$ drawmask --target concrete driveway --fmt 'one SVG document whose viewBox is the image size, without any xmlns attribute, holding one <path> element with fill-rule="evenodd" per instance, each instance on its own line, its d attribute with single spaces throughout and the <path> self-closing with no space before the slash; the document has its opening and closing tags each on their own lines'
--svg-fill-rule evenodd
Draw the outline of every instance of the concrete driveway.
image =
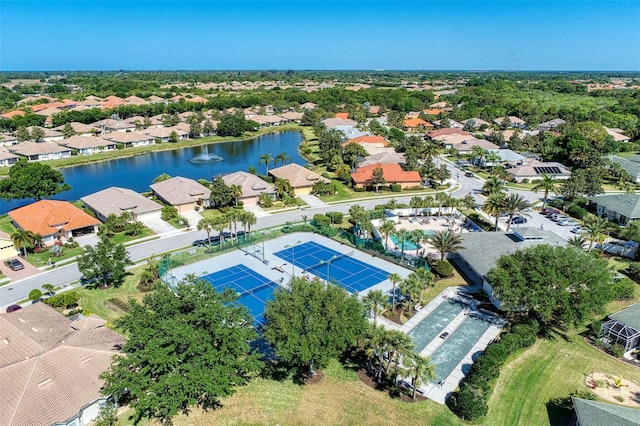
<svg viewBox="0 0 640 426">
<path fill-rule="evenodd" d="M 170 232 L 177 229 L 171 225 L 160 218 L 145 218 L 140 220 L 145 226 L 151 229 L 158 234 Z"/>
<path fill-rule="evenodd" d="M 4 262 L 0 263 L 0 271 L 9 278 L 12 282 L 15 281 L 21 280 L 25 278 L 31 277 L 41 273 L 41 271 L 36 267 L 30 264 L 20 257 L 16 258 L 24 265 L 24 269 L 16 271 L 12 270 L 5 265 Z"/>
</svg>

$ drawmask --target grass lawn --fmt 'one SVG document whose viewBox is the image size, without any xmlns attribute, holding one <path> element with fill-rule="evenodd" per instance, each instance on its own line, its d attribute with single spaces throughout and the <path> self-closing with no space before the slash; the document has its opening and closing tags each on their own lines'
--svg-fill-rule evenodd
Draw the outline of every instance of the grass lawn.
<svg viewBox="0 0 640 426">
<path fill-rule="evenodd" d="M 2 215 L 0 218 L 0 231 L 4 232 L 9 235 L 16 231 L 16 227 L 13 225 L 12 220 L 8 215 Z"/>
</svg>

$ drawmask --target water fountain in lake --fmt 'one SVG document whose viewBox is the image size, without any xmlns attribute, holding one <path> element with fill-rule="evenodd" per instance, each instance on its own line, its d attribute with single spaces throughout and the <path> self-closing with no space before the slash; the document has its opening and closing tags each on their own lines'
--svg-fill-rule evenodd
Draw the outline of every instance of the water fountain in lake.
<svg viewBox="0 0 640 426">
<path fill-rule="evenodd" d="M 198 164 L 205 164 L 212 163 L 225 160 L 224 158 L 215 154 L 209 154 L 207 145 L 205 145 L 205 153 L 200 154 L 196 156 L 189 160 L 191 163 Z"/>
</svg>

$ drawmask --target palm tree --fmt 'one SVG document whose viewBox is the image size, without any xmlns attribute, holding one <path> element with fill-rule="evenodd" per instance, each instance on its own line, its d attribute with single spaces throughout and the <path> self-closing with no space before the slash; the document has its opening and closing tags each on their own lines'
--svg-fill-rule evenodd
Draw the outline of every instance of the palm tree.
<svg viewBox="0 0 640 426">
<path fill-rule="evenodd" d="M 420 294 L 418 300 L 418 304 L 421 305 L 422 303 L 422 297 L 423 293 L 426 289 L 434 284 L 434 277 L 432 273 L 424 268 L 420 268 L 411 273 L 409 276 L 415 278 L 420 284 Z"/>
<path fill-rule="evenodd" d="M 496 168 L 496 163 L 500 161 L 501 159 L 500 155 L 496 152 L 494 151 L 490 151 L 486 156 L 486 162 L 491 162 L 491 173 L 493 174 Z"/>
<path fill-rule="evenodd" d="M 277 178 L 274 183 L 274 186 L 276 190 L 277 194 L 280 199 L 284 199 L 284 197 L 292 192 L 292 187 L 288 179 L 281 178 Z"/>
<path fill-rule="evenodd" d="M 228 225 L 228 219 L 223 215 L 215 216 L 211 221 L 211 225 L 212 229 L 217 231 L 219 234 L 220 248 L 222 248 L 224 241 L 224 229 L 226 229 Z"/>
<path fill-rule="evenodd" d="M 410 275 L 400 283 L 400 292 L 408 297 L 409 303 L 409 313 L 413 313 L 413 302 L 418 298 L 421 291 L 421 284 L 415 276 Z"/>
<path fill-rule="evenodd" d="M 396 288 L 398 284 L 402 282 L 403 278 L 399 274 L 395 273 L 390 273 L 387 278 L 392 284 L 392 305 L 391 303 L 392 314 L 395 315 L 396 299 Z"/>
<path fill-rule="evenodd" d="M 430 357 L 423 357 L 414 352 L 405 357 L 408 365 L 407 369 L 412 380 L 413 393 L 412 396 L 415 401 L 417 388 L 424 382 L 435 378 L 435 366 L 432 362 Z"/>
<path fill-rule="evenodd" d="M 507 221 L 507 227 L 506 231 L 508 232 L 514 215 L 521 213 L 525 210 L 530 207 L 530 203 L 521 195 L 516 193 L 508 193 L 503 199 L 503 205 L 506 213 L 510 214 Z"/>
<path fill-rule="evenodd" d="M 407 240 L 415 244 L 416 256 L 417 257 L 418 257 L 419 245 L 420 242 L 424 239 L 425 235 L 423 231 L 419 229 L 417 229 L 409 231 Z"/>
<path fill-rule="evenodd" d="M 380 225 L 378 229 L 380 233 L 384 236 L 385 242 L 385 250 L 388 250 L 388 239 L 390 235 L 394 233 L 396 229 L 395 224 L 393 221 L 383 220 L 382 224 Z"/>
<path fill-rule="evenodd" d="M 442 215 L 441 214 L 441 209 L 443 205 L 443 204 L 447 203 L 447 202 L 450 197 L 447 193 L 443 192 L 440 192 L 435 194 L 435 201 L 438 205 L 438 216 Z"/>
<path fill-rule="evenodd" d="M 474 197 L 470 195 L 466 195 L 465 197 L 461 199 L 461 205 L 466 208 L 465 213 L 465 215 L 468 216 L 470 209 L 474 208 L 476 204 L 475 198 Z"/>
<path fill-rule="evenodd" d="M 139 221 L 133 221 L 135 222 L 130 222 L 125 225 L 125 231 L 127 234 L 136 236 L 140 234 L 144 229 L 145 227 L 143 223 Z"/>
<path fill-rule="evenodd" d="M 577 235 L 572 237 L 567 240 L 568 245 L 576 248 L 583 249 L 585 244 L 587 243 L 587 240 L 581 236 Z"/>
<path fill-rule="evenodd" d="M 382 377 L 384 362 L 384 356 L 391 348 L 391 343 L 390 332 L 382 326 L 372 325 L 366 330 L 366 348 L 365 352 L 369 361 L 369 371 L 375 375 L 378 383 L 382 382 Z M 377 357 L 377 368 L 374 370 L 372 361 Z"/>
<path fill-rule="evenodd" d="M 255 225 L 257 221 L 256 215 L 252 212 L 242 210 L 238 216 L 238 219 L 243 227 L 243 231 L 245 232 L 245 240 L 248 233 L 250 231 L 251 225 Z"/>
<path fill-rule="evenodd" d="M 204 230 L 207 234 L 208 245 L 212 244 L 211 243 L 210 235 L 212 230 L 213 230 L 213 222 L 211 219 L 203 218 L 198 222 L 197 226 L 197 230 L 200 231 Z"/>
<path fill-rule="evenodd" d="M 480 146 L 477 145 L 472 147 L 471 156 L 472 162 L 477 163 L 476 166 L 479 166 L 485 156 L 485 150 Z"/>
<path fill-rule="evenodd" d="M 542 208 L 545 208 L 549 192 L 557 193 L 559 187 L 559 183 L 555 177 L 550 175 L 542 174 L 542 179 L 537 181 L 537 183 L 532 187 L 532 191 L 535 193 L 542 190 L 544 195 L 543 204 Z"/>
<path fill-rule="evenodd" d="M 408 239 L 411 232 L 405 229 L 402 229 L 395 233 L 397 243 L 396 244 L 400 246 L 401 252 L 401 256 L 405 255 L 404 254 L 405 243 Z"/>
<path fill-rule="evenodd" d="M 597 216 L 595 216 L 587 221 L 586 225 L 584 229 L 588 232 L 585 233 L 586 238 L 590 243 L 588 248 L 588 252 L 590 252 L 595 241 L 596 243 L 602 244 L 606 237 L 605 233 L 609 225 L 608 220 Z"/>
<path fill-rule="evenodd" d="M 34 242 L 34 236 L 35 234 L 31 231 L 26 230 L 22 229 L 16 229 L 10 236 L 12 242 L 16 248 L 23 250 L 24 257 L 28 256 L 27 255 L 27 248 L 33 246 Z"/>
<path fill-rule="evenodd" d="M 373 321 L 374 327 L 377 322 L 377 318 L 388 306 L 388 296 L 384 294 L 382 290 L 370 290 L 366 296 L 364 296 L 362 300 L 365 306 L 373 315 Z"/>
<path fill-rule="evenodd" d="M 398 365 L 400 356 L 411 353 L 415 350 L 415 345 L 411 337 L 405 333 L 399 330 L 389 330 L 388 334 L 390 350 L 389 351 L 389 361 L 387 365 L 386 373 L 387 375 L 392 361 L 395 369 L 394 378 L 397 378 L 398 374 Z"/>
<path fill-rule="evenodd" d="M 410 206 L 414 211 L 413 216 L 417 216 L 417 212 L 418 208 L 422 207 L 423 200 L 420 196 L 415 196 L 410 199 L 409 207 Z"/>
<path fill-rule="evenodd" d="M 484 211 L 490 215 L 495 216 L 495 231 L 498 231 L 498 220 L 500 215 L 505 212 L 504 203 L 503 204 L 504 194 L 502 193 L 494 193 L 488 197 L 486 201 L 483 206 Z"/>
<path fill-rule="evenodd" d="M 462 245 L 462 240 L 460 236 L 447 229 L 445 230 L 441 230 L 435 231 L 433 235 L 430 238 L 430 242 L 439 252 L 441 256 L 441 260 L 445 260 L 446 253 L 451 252 L 456 252 L 461 249 L 465 249 Z"/>
<path fill-rule="evenodd" d="M 487 179 L 482 189 L 484 193 L 489 196 L 495 194 L 502 193 L 504 190 L 506 185 L 502 180 L 496 177 L 492 176 Z"/>
<path fill-rule="evenodd" d="M 231 192 L 235 200 L 235 205 L 237 208 L 238 204 L 239 197 L 241 197 L 243 193 L 241 185 L 232 184 L 230 187 Z"/>
<path fill-rule="evenodd" d="M 226 220 L 229 228 L 232 232 L 231 233 L 231 241 L 233 242 L 234 235 L 237 239 L 237 224 L 239 220 L 239 217 L 238 210 L 232 210 L 234 209 L 227 211 L 223 216 Z"/>
<path fill-rule="evenodd" d="M 293 159 L 289 156 L 288 156 L 286 152 L 282 152 L 278 154 L 277 154 L 274 159 L 273 161 L 274 165 L 277 165 L 279 161 L 284 166 L 286 163 L 291 161 Z"/>
<path fill-rule="evenodd" d="M 273 157 L 271 153 L 265 153 L 260 155 L 259 160 L 259 165 L 263 164 L 263 162 L 266 166 L 266 170 L 265 175 L 268 175 L 269 165 L 269 164 L 273 162 Z"/>
</svg>

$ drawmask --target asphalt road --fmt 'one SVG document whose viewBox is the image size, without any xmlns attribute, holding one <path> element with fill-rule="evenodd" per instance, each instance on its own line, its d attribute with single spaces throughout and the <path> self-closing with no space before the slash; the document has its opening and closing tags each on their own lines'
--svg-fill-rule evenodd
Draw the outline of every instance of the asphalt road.
<svg viewBox="0 0 640 426">
<path fill-rule="evenodd" d="M 74 263 L 43 272 L 37 275 L 0 287 L 0 306 L 5 306 L 27 298 L 30 291 L 35 288 L 41 289 L 42 284 L 49 283 L 57 287 L 65 287 L 74 281 L 78 281 L 81 276 L 76 263 Z M 356 203 L 361 205 L 368 210 L 390 199 L 395 199 L 401 203 L 408 203 L 413 196 L 400 197 L 390 196 L 381 198 L 362 200 L 307 209 L 303 211 L 298 210 L 259 217 L 253 229 L 260 229 L 284 224 L 288 222 L 294 222 L 301 221 L 303 214 L 310 218 L 315 214 L 331 211 L 347 213 L 351 205 Z M 180 248 L 190 246 L 194 240 L 206 238 L 206 232 L 193 230 L 164 236 L 158 239 L 138 244 L 128 247 L 131 260 L 135 262 L 153 255 L 157 255 Z M 483 181 L 478 178 L 469 178 L 464 176 L 464 171 L 455 167 L 454 163 L 444 160 L 438 160 L 444 162 L 451 171 L 452 179 L 457 182 L 457 188 L 450 193 L 454 196 L 460 198 L 468 194 L 472 194 L 480 205 L 484 203 L 485 198 L 475 192 L 483 187 Z M 532 212 L 530 226 L 539 227 L 542 223 L 544 228 L 552 230 L 565 238 L 571 237 L 570 228 L 561 227 L 545 218 L 538 213 Z M 520 193 L 530 201 L 538 200 L 539 196 L 528 191 L 514 191 Z"/>
</svg>

